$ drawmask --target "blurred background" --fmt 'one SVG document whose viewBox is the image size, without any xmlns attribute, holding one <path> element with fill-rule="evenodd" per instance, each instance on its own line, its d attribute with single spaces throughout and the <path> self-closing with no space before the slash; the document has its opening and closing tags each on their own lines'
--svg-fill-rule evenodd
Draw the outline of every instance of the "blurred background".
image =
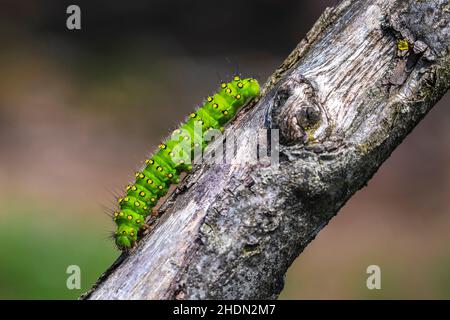
<svg viewBox="0 0 450 320">
<path fill-rule="evenodd" d="M 336 1 L 316 1 L 276 0 L 210 2 L 204 1 L 48 1 L 2 0 L 0 14 L 0 241 L 0 299 L 74 299 L 91 286 L 97 278 L 119 255 L 108 235 L 115 227 L 103 208 L 113 208 L 114 193 L 120 190 L 131 180 L 133 172 L 149 152 L 204 97 L 215 90 L 220 79 L 227 79 L 236 69 L 263 82 L 303 37 L 326 6 L 334 5 Z M 289 270 L 281 299 L 420 298 L 450 298 L 450 117 L 448 94 L 394 153 L 364 190 L 359 191 L 309 246 Z M 66 28 L 66 9 L 69 4 L 79 4 L 82 14 L 82 31 L 71 31 Z M 366 289 L 366 267 L 373 264 L 380 265 L 382 274 L 382 290 Z M 81 267 L 82 290 L 68 290 L 66 269 L 70 264 Z"/>
</svg>

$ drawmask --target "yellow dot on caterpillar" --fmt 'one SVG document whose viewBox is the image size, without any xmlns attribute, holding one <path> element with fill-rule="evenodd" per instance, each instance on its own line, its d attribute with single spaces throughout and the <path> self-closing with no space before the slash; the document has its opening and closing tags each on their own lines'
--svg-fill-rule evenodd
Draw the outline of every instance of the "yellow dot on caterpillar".
<svg viewBox="0 0 450 320">
<path fill-rule="evenodd" d="M 213 107 L 217 109 L 219 106 L 216 102 L 215 104 L 214 102 Z"/>
<path fill-rule="evenodd" d="M 227 86 L 227 84 L 226 83 L 222 83 L 221 86 L 221 88 L 226 88 Z"/>
<path fill-rule="evenodd" d="M 235 76 L 234 79 L 234 81 L 239 81 L 240 79 L 240 77 L 239 76 Z"/>
<path fill-rule="evenodd" d="M 171 156 L 174 156 L 174 153 L 173 152 L 169 152 L 170 157 Z"/>
<path fill-rule="evenodd" d="M 121 216 L 124 216 L 124 214 L 125 213 L 121 212 L 120 211 L 119 216 L 123 217 Z"/>
<path fill-rule="evenodd" d="M 164 144 L 160 144 L 159 147 L 161 149 L 165 149 L 167 146 Z"/>
<path fill-rule="evenodd" d="M 140 203 L 136 201 L 134 204 L 136 207 L 140 207 Z"/>
<path fill-rule="evenodd" d="M 149 179 L 147 181 L 148 184 L 152 184 L 153 182 L 153 180 Z"/>
<path fill-rule="evenodd" d="M 142 191 L 138 194 L 142 197 L 146 196 L 145 195 L 145 192 L 143 191 Z"/>
<path fill-rule="evenodd" d="M 235 98 L 237 99 L 240 99 L 241 97 L 241 95 L 239 94 L 238 95 L 237 94 Z"/>
<path fill-rule="evenodd" d="M 123 200 L 123 201 L 128 202 L 129 200 L 128 196 L 127 198 L 126 196 Z"/>
<path fill-rule="evenodd" d="M 132 230 L 130 233 L 130 236 L 134 236 L 134 232 Z"/>
<path fill-rule="evenodd" d="M 230 88 L 227 88 L 226 92 L 230 94 L 232 91 Z"/>
<path fill-rule="evenodd" d="M 150 159 L 149 159 L 145 161 L 147 162 L 146 163 L 150 164 L 154 164 L 154 160 Z"/>
<path fill-rule="evenodd" d="M 145 175 L 141 173 L 140 175 L 139 173 L 139 178 L 141 178 L 141 179 L 145 178 Z"/>
<path fill-rule="evenodd" d="M 118 212 L 114 212 L 114 217 L 116 217 L 120 214 Z"/>
<path fill-rule="evenodd" d="M 146 210 L 149 208 L 146 206 L 144 206 L 143 209 Z"/>
<path fill-rule="evenodd" d="M 194 118 L 198 115 L 195 113 L 191 113 L 190 116 L 192 118 Z"/>
<path fill-rule="evenodd" d="M 173 176 L 174 175 L 170 173 L 166 175 L 168 176 L 166 177 L 172 178 Z"/>
<path fill-rule="evenodd" d="M 164 186 L 160 185 L 159 184 L 158 189 L 162 190 L 164 188 L 162 187 Z"/>
<path fill-rule="evenodd" d="M 188 141 L 186 140 L 189 140 L 189 136 L 185 136 L 184 139 L 184 140 Z"/>
<path fill-rule="evenodd" d="M 132 191 L 136 191 L 137 189 L 137 187 L 136 186 L 132 186 L 131 189 Z"/>
<path fill-rule="evenodd" d="M 130 188 L 132 187 L 128 186 L 126 188 L 127 191 L 131 189 Z"/>
<path fill-rule="evenodd" d="M 150 160 L 149 161 L 148 159 L 144 161 L 146 162 L 144 163 L 149 164 Z"/>
<path fill-rule="evenodd" d="M 155 202 L 156 200 L 156 199 L 152 197 L 150 200 L 152 201 L 150 202 Z"/>
<path fill-rule="evenodd" d="M 130 215 L 128 215 L 127 218 L 128 220 L 132 220 L 133 217 Z"/>
<path fill-rule="evenodd" d="M 163 172 L 163 169 L 160 165 L 159 167 L 158 165 L 157 170 L 161 172 L 162 170 Z"/>
<path fill-rule="evenodd" d="M 119 198 L 118 201 L 120 204 L 123 200 L 123 198 Z"/>
<path fill-rule="evenodd" d="M 185 160 L 181 159 L 177 162 L 181 164 L 185 162 L 183 161 Z"/>
<path fill-rule="evenodd" d="M 136 172 L 135 175 L 137 177 L 139 177 L 139 172 Z"/>
<path fill-rule="evenodd" d="M 243 88 L 243 84 L 240 82 L 237 84 L 238 88 Z"/>
<path fill-rule="evenodd" d="M 211 97 L 207 97 L 207 101 L 210 102 L 214 101 L 213 100 L 213 98 Z"/>
<path fill-rule="evenodd" d="M 228 115 L 228 111 L 226 110 L 225 109 L 222 113 L 225 115 Z"/>
<path fill-rule="evenodd" d="M 124 231 L 123 229 L 122 234 L 124 234 L 125 236 L 126 232 L 125 229 Z"/>
<path fill-rule="evenodd" d="M 136 220 L 136 223 L 139 224 L 141 223 L 141 220 L 137 219 L 139 220 Z"/>
</svg>

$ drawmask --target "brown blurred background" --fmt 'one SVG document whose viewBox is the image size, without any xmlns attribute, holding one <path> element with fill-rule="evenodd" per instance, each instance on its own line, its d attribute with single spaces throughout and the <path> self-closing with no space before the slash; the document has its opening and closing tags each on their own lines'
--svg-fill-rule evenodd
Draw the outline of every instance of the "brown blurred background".
<svg viewBox="0 0 450 320">
<path fill-rule="evenodd" d="M 150 150 L 205 96 L 216 88 L 220 78 L 227 79 L 236 69 L 263 82 L 297 44 L 325 8 L 336 1 L 234 1 L 219 2 L 195 1 L 48 1 L 2 0 L 0 15 L 0 222 L 0 299 L 41 298 L 72 299 L 87 289 L 118 255 L 107 234 L 115 228 L 102 207 L 113 207 L 113 193 L 121 189 Z M 281 299 L 328 298 L 450 298 L 450 162 L 450 99 L 448 94 L 395 152 L 365 189 L 359 192 L 318 236 L 289 270 Z M 66 30 L 66 6 L 78 3 L 82 12 L 82 31 Z M 366 267 L 373 264 L 380 265 L 382 273 L 382 290 L 366 289 Z M 82 290 L 66 289 L 66 267 L 73 264 L 81 266 Z"/>
</svg>

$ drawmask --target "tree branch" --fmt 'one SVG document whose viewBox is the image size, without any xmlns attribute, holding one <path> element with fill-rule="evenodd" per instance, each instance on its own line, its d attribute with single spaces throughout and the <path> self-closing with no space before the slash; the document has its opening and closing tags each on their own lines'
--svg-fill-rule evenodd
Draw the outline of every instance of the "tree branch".
<svg viewBox="0 0 450 320">
<path fill-rule="evenodd" d="M 232 162 L 220 165 L 203 164 L 198 165 L 160 209 L 163 214 L 156 224 L 154 230 L 140 241 L 137 249 L 129 255 L 122 255 L 84 298 L 97 299 L 275 299 L 283 287 L 283 279 L 287 268 L 355 192 L 363 187 L 396 147 L 445 93 L 450 86 L 449 25 L 450 4 L 443 0 L 414 1 L 410 0 L 346 0 L 334 8 L 327 8 L 306 37 L 267 81 L 260 98 L 240 113 L 228 128 L 227 132 L 246 129 L 244 138 L 250 138 L 260 127 L 278 128 L 280 137 L 279 166 L 269 166 L 263 163 L 237 165 L 249 152 L 249 144 L 240 144 Z M 407 39 L 408 50 L 400 50 L 397 44 L 400 39 Z"/>
</svg>

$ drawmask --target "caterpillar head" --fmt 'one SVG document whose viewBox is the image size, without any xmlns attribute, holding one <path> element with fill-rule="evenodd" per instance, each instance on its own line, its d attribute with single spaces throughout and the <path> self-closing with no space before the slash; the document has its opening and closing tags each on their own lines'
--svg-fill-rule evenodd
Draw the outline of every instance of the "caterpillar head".
<svg viewBox="0 0 450 320">
<path fill-rule="evenodd" d="M 257 80 L 253 78 L 247 78 L 242 80 L 243 85 L 243 89 L 244 89 L 247 95 L 247 96 L 252 97 L 256 96 L 259 92 L 260 88 L 259 84 Z"/>
<path fill-rule="evenodd" d="M 137 229 L 136 229 L 132 226 L 127 225 L 125 224 L 121 224 L 118 228 L 115 236 L 116 238 L 116 245 L 117 245 L 119 249 L 123 250 L 130 249 L 137 240 Z"/>
</svg>

